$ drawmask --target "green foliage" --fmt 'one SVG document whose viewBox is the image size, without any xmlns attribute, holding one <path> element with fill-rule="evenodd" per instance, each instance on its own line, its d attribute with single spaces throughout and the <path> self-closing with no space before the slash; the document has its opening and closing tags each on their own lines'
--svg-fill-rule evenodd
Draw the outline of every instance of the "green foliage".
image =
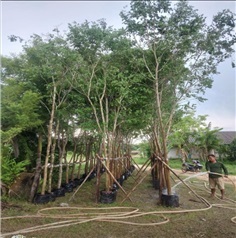
<svg viewBox="0 0 236 238">
<path fill-rule="evenodd" d="M 150 93 L 150 85 L 143 84 L 144 76 L 140 74 L 140 68 L 137 60 L 143 58 L 139 50 L 132 48 L 132 41 L 128 38 L 123 30 L 115 30 L 108 26 L 102 20 L 97 23 L 90 23 L 86 21 L 84 24 L 70 24 L 68 38 L 74 47 L 82 56 L 85 62 L 90 62 L 87 66 L 88 71 L 84 68 L 81 74 L 73 84 L 73 86 L 80 95 L 85 98 L 84 102 L 76 111 L 78 114 L 81 122 L 80 126 L 84 129 L 97 130 L 101 132 L 105 135 L 104 130 L 115 131 L 118 125 L 123 135 L 128 135 L 140 129 L 145 127 L 148 121 L 148 113 L 145 113 L 149 107 L 148 104 Z"/>
<path fill-rule="evenodd" d="M 236 163 L 229 160 L 224 160 L 223 162 L 224 164 L 227 168 L 230 175 L 236 175 L 235 164 Z M 180 159 L 170 159 L 169 162 L 169 166 L 173 169 L 178 169 L 180 170 L 182 166 L 182 160 Z M 203 166 L 202 172 L 206 171 L 205 168 L 205 162 L 203 161 L 200 163 L 204 165 Z M 193 161 L 189 161 L 190 164 Z"/>
<path fill-rule="evenodd" d="M 147 77 L 155 82 L 157 103 L 153 106 L 159 109 L 157 117 L 159 127 L 163 127 L 164 131 L 168 131 L 175 119 L 179 109 L 193 108 L 195 106 L 190 104 L 190 98 L 202 101 L 206 100 L 201 96 L 207 88 L 211 88 L 212 84 L 212 74 L 217 74 L 216 69 L 218 64 L 230 56 L 234 51 L 234 46 L 236 39 L 234 32 L 234 26 L 235 14 L 227 10 L 218 13 L 213 19 L 212 25 L 207 26 L 204 16 L 197 13 L 196 9 L 189 5 L 188 1 L 178 1 L 171 6 L 171 1 L 145 1 L 131 1 L 129 12 L 123 11 L 121 14 L 122 20 L 127 27 L 127 31 L 134 36 L 140 36 L 137 42 L 137 47 L 142 43 L 144 63 L 149 73 Z M 161 137 L 169 136 L 167 135 Z"/>
<path fill-rule="evenodd" d="M 227 168 L 230 175 L 236 175 L 235 164 L 235 159 L 234 161 L 230 160 L 224 160 L 223 162 L 224 164 Z"/>
<path fill-rule="evenodd" d="M 176 147 L 184 149 L 184 150 L 189 152 L 195 147 L 194 143 L 199 131 L 201 127 L 206 127 L 206 122 L 205 124 L 206 116 L 202 116 L 194 117 L 194 111 L 191 111 L 177 120 L 173 126 L 172 132 L 171 133 L 169 137 L 169 141 L 168 145 L 169 149 Z"/>
<path fill-rule="evenodd" d="M 35 148 L 37 144 L 37 136 L 34 131 L 30 132 L 32 131 L 26 132 L 28 131 L 21 133 L 18 137 L 17 135 L 17 139 L 19 150 L 19 155 L 16 161 L 17 162 L 25 160 L 29 160 L 31 163 L 29 167 L 28 168 L 30 169 L 36 166 L 36 162 L 35 159 L 37 156 Z"/>
<path fill-rule="evenodd" d="M 195 141 L 195 144 L 201 155 L 204 160 L 208 154 L 212 151 L 210 150 L 217 150 L 220 146 L 221 145 L 221 141 L 217 136 L 217 132 L 218 132 L 222 129 L 215 129 L 211 130 L 211 128 L 207 127 L 205 128 L 201 128 L 198 132 L 197 137 Z"/>
<path fill-rule="evenodd" d="M 11 185 L 21 172 L 25 171 L 26 166 L 30 164 L 29 160 L 25 160 L 17 163 L 15 159 L 11 159 L 7 157 L 2 157 L 1 162 L 1 174 L 0 178 L 2 182 L 9 186 Z"/>
<path fill-rule="evenodd" d="M 136 157 L 138 158 L 134 158 L 135 162 L 140 165 L 142 165 L 146 162 L 148 158 L 144 157 Z"/>
<path fill-rule="evenodd" d="M 229 148 L 227 158 L 231 161 L 236 161 L 236 139 L 234 139 L 229 146 Z"/>
<path fill-rule="evenodd" d="M 39 104 L 40 98 L 39 94 L 28 89 L 26 85 L 22 83 L 16 82 L 18 81 L 10 78 L 5 79 L 5 84 L 1 87 L 2 103 L 2 127 L 1 134 L 2 142 L 10 142 L 13 138 L 21 133 L 21 132 L 35 128 L 42 124 L 40 117 Z M 9 65 L 5 65 L 6 69 Z"/>
<path fill-rule="evenodd" d="M 36 135 L 39 130 L 45 135 L 48 129 L 48 123 L 52 111 L 53 99 L 55 99 L 52 131 L 56 131 L 54 127 L 58 122 L 60 126 L 60 132 L 67 133 L 66 137 L 73 143 L 73 132 L 78 127 L 92 134 L 107 137 L 102 139 L 109 142 L 111 136 L 119 138 L 119 142 L 114 144 L 114 149 L 124 139 L 136 135 L 141 131 L 149 134 L 155 126 L 159 142 L 189 148 L 188 137 L 194 135 L 191 129 L 201 124 L 201 119 L 194 121 L 191 115 L 181 119 L 185 113 L 186 109 L 193 107 L 191 98 L 204 101 L 200 94 L 212 86 L 212 74 L 216 74 L 216 69 L 218 64 L 231 56 L 235 42 L 234 25 L 235 15 L 226 10 L 214 16 L 212 24 L 207 26 L 204 17 L 185 1 L 178 1 L 172 5 L 170 0 L 158 0 L 156 1 L 131 1 L 130 11 L 126 13 L 122 11 L 121 16 L 126 28 L 117 30 L 107 26 L 104 20 L 90 23 L 86 21 L 82 24 L 69 24 L 68 34 L 62 36 L 57 29 L 45 38 L 35 34 L 31 38 L 24 46 L 24 52 L 18 57 L 2 59 L 3 68 L 2 73 L 2 142 L 10 145 L 14 139 L 24 158 L 33 157 L 37 150 L 37 144 L 32 134 Z M 197 140 L 198 146 L 205 152 L 218 146 L 214 132 L 202 130 Z M 139 146 L 144 156 L 150 157 L 150 149 L 148 144 L 143 144 Z M 16 36 L 10 36 L 10 40 L 14 41 L 20 39 Z M 13 165 L 17 167 L 16 160 L 9 160 Z M 33 143 L 29 145 L 26 141 L 32 139 Z M 53 98 L 53 88 L 56 92 Z M 168 140 L 169 135 L 174 136 Z"/>
<path fill-rule="evenodd" d="M 236 160 L 236 139 L 234 139 L 230 144 L 222 145 L 220 146 L 218 152 L 219 150 L 220 157 L 224 159 L 229 159 L 227 160 L 235 162 Z"/>
<path fill-rule="evenodd" d="M 140 153 L 141 153 L 141 156 L 145 158 L 150 158 L 151 154 L 151 152 L 150 143 L 146 142 L 141 142 L 143 143 L 138 144 Z"/>
</svg>

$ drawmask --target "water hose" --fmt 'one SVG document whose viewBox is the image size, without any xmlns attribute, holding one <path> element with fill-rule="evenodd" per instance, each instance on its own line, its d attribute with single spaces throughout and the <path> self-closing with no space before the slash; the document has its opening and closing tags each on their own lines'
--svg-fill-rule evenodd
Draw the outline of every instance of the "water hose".
<svg viewBox="0 0 236 238">
<path fill-rule="evenodd" d="M 164 216 L 164 214 L 175 214 L 195 212 L 204 211 L 209 209 L 213 207 L 219 207 L 231 209 L 236 209 L 231 207 L 227 204 L 211 204 L 204 198 L 198 195 L 186 182 L 188 180 L 195 177 L 203 175 L 209 172 L 205 172 L 201 173 L 182 179 L 170 168 L 170 169 L 181 181 L 172 187 L 173 190 L 182 183 L 189 188 L 191 192 L 201 200 L 207 207 L 199 209 L 177 210 L 156 211 L 146 212 L 140 212 L 138 208 L 132 207 L 113 207 L 93 208 L 71 207 L 57 207 L 45 208 L 38 211 L 36 215 L 32 215 L 8 217 L 2 217 L 1 220 L 14 219 L 19 219 L 36 217 L 37 218 L 45 218 L 68 219 L 64 221 L 60 221 L 33 227 L 22 229 L 17 231 L 9 232 L 2 234 L 2 237 L 19 234 L 22 233 L 22 234 L 32 232 L 49 229 L 54 229 L 63 227 L 67 227 L 73 225 L 81 224 L 94 221 L 103 222 L 108 222 L 124 224 L 130 225 L 145 226 L 155 226 L 164 224 L 170 221 L 169 219 Z M 131 218 L 146 216 L 160 216 L 161 221 L 149 222 L 145 223 L 135 222 L 130 221 Z M 61 211 L 72 210 L 76 210 L 77 213 L 66 214 L 65 213 L 59 215 L 53 214 L 48 214 L 44 212 L 49 211 L 53 211 L 51 210 Z M 236 223 L 236 216 L 230 219 L 234 223 Z M 235 185 L 233 180 L 227 178 Z M 98 212 L 106 210 L 109 212 Z M 129 222 L 124 220 L 129 219 Z M 125 211 L 118 211 L 123 210 Z"/>
</svg>

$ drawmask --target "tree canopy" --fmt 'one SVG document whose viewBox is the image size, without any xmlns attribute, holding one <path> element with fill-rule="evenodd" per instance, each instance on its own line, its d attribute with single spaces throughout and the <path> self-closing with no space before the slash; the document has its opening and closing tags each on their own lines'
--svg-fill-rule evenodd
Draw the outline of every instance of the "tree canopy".
<svg viewBox="0 0 236 238">
<path fill-rule="evenodd" d="M 79 128 L 101 138 L 97 153 L 105 157 L 115 157 L 128 152 L 127 147 L 121 146 L 140 133 L 149 135 L 155 146 L 153 151 L 163 157 L 166 162 L 170 136 L 186 114 L 187 109 L 195 109 L 191 99 L 205 101 L 201 95 L 212 86 L 212 75 L 217 74 L 217 65 L 232 55 L 236 40 L 234 32 L 235 26 L 235 14 L 226 9 L 214 16 L 210 25 L 206 25 L 206 18 L 184 0 L 174 2 L 167 0 L 156 1 L 131 1 L 129 12 L 122 11 L 120 15 L 126 28 L 116 29 L 108 26 L 104 19 L 94 22 L 84 21 L 81 25 L 75 22 L 68 24 L 68 34 L 61 34 L 59 30 L 55 29 L 45 37 L 33 34 L 30 41 L 26 42 L 20 55 L 13 57 L 2 57 L 2 128 L 2 143 L 13 147 L 18 143 L 16 138 L 29 131 L 35 134 L 35 139 L 43 133 L 44 143 L 45 165 L 50 161 L 52 149 L 55 144 L 52 140 L 57 135 L 60 140 L 60 135 L 65 136 L 70 144 L 74 143 L 74 129 Z M 37 153 L 37 142 L 34 149 Z M 14 41 L 17 37 L 11 36 Z"/>
</svg>

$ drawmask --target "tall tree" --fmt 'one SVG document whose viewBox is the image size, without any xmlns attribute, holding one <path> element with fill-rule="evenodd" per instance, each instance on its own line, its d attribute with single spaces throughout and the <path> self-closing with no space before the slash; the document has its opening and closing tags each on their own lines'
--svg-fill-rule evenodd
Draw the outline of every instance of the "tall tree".
<svg viewBox="0 0 236 238">
<path fill-rule="evenodd" d="M 174 118 L 179 109 L 191 105 L 186 101 L 190 98 L 195 98 L 201 101 L 204 99 L 198 95 L 213 85 L 211 75 L 216 73 L 216 66 L 230 56 L 234 51 L 233 47 L 236 41 L 234 30 L 235 15 L 228 10 L 219 13 L 214 17 L 211 25 L 207 26 L 205 22 L 205 18 L 197 13 L 195 9 L 189 5 L 187 1 L 179 1 L 173 6 L 170 1 L 157 0 L 159 1 L 131 1 L 129 12 L 122 11 L 121 16 L 126 26 L 127 31 L 144 51 L 143 58 L 143 63 L 146 67 L 150 79 L 153 83 L 156 113 L 153 127 L 156 137 L 156 153 L 163 156 L 164 161 L 168 164 L 167 153 L 167 142 L 174 120 Z M 171 194 L 171 190 L 169 170 L 165 168 L 165 177 L 168 193 Z"/>
<path fill-rule="evenodd" d="M 13 149 L 13 153 L 12 157 L 18 158 L 21 160 L 26 158 L 25 153 L 20 150 L 22 138 L 21 137 L 22 133 L 26 133 L 39 127 L 43 122 L 41 119 L 39 107 L 41 97 L 39 93 L 32 90 L 27 83 L 21 81 L 19 74 L 19 63 L 22 59 L 12 58 L 6 58 L 2 57 L 2 68 L 1 91 L 2 96 L 1 101 L 1 110 L 2 114 L 1 121 L 2 126 L 1 129 L 1 143 L 7 145 L 11 145 Z"/>
<path fill-rule="evenodd" d="M 208 154 L 213 153 L 220 147 L 221 141 L 218 137 L 216 133 L 223 129 L 221 128 L 217 128 L 211 129 L 211 127 L 209 124 L 207 127 L 203 128 L 199 128 L 198 134 L 197 134 L 195 143 L 196 147 L 196 149 L 199 153 L 199 155 L 202 160 L 206 160 Z"/>
<path fill-rule="evenodd" d="M 68 43 L 56 28 L 53 34 L 48 34 L 46 38 L 44 38 L 38 35 L 32 35 L 31 40 L 24 45 L 24 50 L 20 57 L 16 58 L 14 67 L 8 67 L 7 73 L 10 74 L 15 73 L 14 83 L 19 82 L 23 85 L 25 85 L 35 94 L 40 96 L 37 105 L 34 101 L 33 95 L 30 102 L 40 111 L 40 118 L 42 122 L 42 129 L 38 130 L 38 135 L 46 132 L 46 152 L 43 181 L 41 193 L 44 194 L 46 189 L 48 174 L 47 166 L 50 160 L 52 145 L 52 137 L 56 127 L 57 120 L 68 121 L 70 117 L 72 118 L 73 113 L 71 105 L 66 103 L 67 100 L 72 88 L 68 82 L 68 78 L 73 79 L 77 70 L 81 59 L 79 54 L 71 49 Z M 32 115 L 31 118 L 31 123 L 35 123 L 37 122 Z M 24 90 L 25 96 L 27 95 Z M 37 149 L 37 143 L 36 145 L 36 151 Z"/>
<path fill-rule="evenodd" d="M 205 128 L 206 126 L 205 119 L 206 121 L 206 116 L 201 116 L 195 117 L 194 115 L 195 111 L 190 111 L 190 112 L 185 114 L 187 115 L 182 117 L 173 125 L 172 131 L 169 137 L 168 144 L 169 149 L 176 147 L 177 147 L 180 153 L 181 153 L 182 160 L 184 163 L 187 158 L 188 160 L 188 155 L 192 153 L 192 151 L 196 151 L 196 141 L 199 135 L 199 134 L 203 127 Z"/>
<path fill-rule="evenodd" d="M 123 29 L 115 30 L 107 26 L 105 22 L 102 20 L 97 23 L 93 22 L 92 23 L 86 22 L 80 25 L 75 23 L 69 26 L 70 29 L 69 38 L 75 48 L 84 58 L 83 73 L 76 81 L 72 82 L 76 91 L 83 95 L 90 106 L 90 111 L 92 115 L 91 119 L 96 121 L 97 128 L 94 129 L 102 136 L 103 140 L 101 153 L 106 159 L 107 167 L 109 167 L 110 160 L 118 156 L 118 149 L 122 133 L 127 132 L 124 127 L 128 128 L 128 121 L 130 126 L 136 116 L 140 115 L 141 110 L 138 107 L 138 95 L 141 95 L 142 90 L 138 90 L 137 85 L 141 77 L 135 72 L 136 64 L 133 58 L 135 51 L 132 47 L 132 42 L 127 38 Z M 107 174 L 107 180 L 106 188 L 108 191 L 111 187 L 111 179 L 109 174 Z M 135 95 L 132 89 L 139 93 Z M 147 96 L 144 94 L 145 99 L 147 102 Z M 129 129 L 136 129 L 134 127 Z"/>
<path fill-rule="evenodd" d="M 33 37 L 32 45 L 25 47 L 26 55 L 31 71 L 29 76 L 36 78 L 37 82 L 43 82 L 43 86 L 46 90 L 47 94 L 44 93 L 44 100 L 43 104 L 48 111 L 49 119 L 47 130 L 47 145 L 44 169 L 44 178 L 41 193 L 43 196 L 46 189 L 48 174 L 48 168 L 47 166 L 50 160 L 52 145 L 52 137 L 54 132 L 60 118 L 60 110 L 65 112 L 63 119 L 65 122 L 70 113 L 66 114 L 65 111 L 66 103 L 68 96 L 72 89 L 71 85 L 68 83 L 68 79 L 73 79 L 76 74 L 81 57 L 73 51 L 69 46 L 66 40 L 57 31 L 57 34 L 49 34 L 49 38 L 45 40 L 37 36 Z"/>
</svg>

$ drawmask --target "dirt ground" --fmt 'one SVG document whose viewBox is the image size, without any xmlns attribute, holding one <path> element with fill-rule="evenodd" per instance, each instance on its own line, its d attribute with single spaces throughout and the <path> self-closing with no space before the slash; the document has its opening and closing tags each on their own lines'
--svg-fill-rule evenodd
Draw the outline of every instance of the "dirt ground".
<svg viewBox="0 0 236 238">
<path fill-rule="evenodd" d="M 179 199 L 179 207 L 167 207 L 157 204 L 159 194 L 159 190 L 154 189 L 152 184 L 150 171 L 146 171 L 139 177 L 136 170 L 123 184 L 123 191 L 120 188 L 117 192 L 116 202 L 109 204 L 95 203 L 95 180 L 86 182 L 79 191 L 71 193 L 67 193 L 65 197 L 58 197 L 56 201 L 45 204 L 31 204 L 25 201 L 15 200 L 7 200 L 8 207 L 2 210 L 2 218 L 10 218 L 1 220 L 1 227 L 2 237 L 10 237 L 21 234 L 28 238 L 52 238 L 57 237 L 62 238 L 66 237 L 75 238 L 121 238 L 125 237 L 134 238 L 167 238 L 171 237 L 190 238 L 199 237 L 210 238 L 214 237 L 219 238 L 236 238 L 236 219 L 235 184 L 231 183 L 235 180 L 235 176 L 230 176 L 230 180 L 226 178 L 226 198 L 222 200 L 217 197 L 213 199 L 209 197 L 209 191 L 207 181 L 207 175 L 200 176 L 187 180 L 187 178 L 196 174 L 189 172 L 184 174 L 179 170 L 173 170 L 179 177 L 184 180 L 186 184 L 181 183 L 177 176 L 172 175 L 172 182 Z M 131 198 L 122 202 L 129 193 Z M 27 232 L 22 229 L 32 228 Z M 139 209 L 135 213 L 134 209 Z M 74 199 L 71 198 L 74 193 Z M 50 217 L 53 213 L 54 217 Z"/>
</svg>

